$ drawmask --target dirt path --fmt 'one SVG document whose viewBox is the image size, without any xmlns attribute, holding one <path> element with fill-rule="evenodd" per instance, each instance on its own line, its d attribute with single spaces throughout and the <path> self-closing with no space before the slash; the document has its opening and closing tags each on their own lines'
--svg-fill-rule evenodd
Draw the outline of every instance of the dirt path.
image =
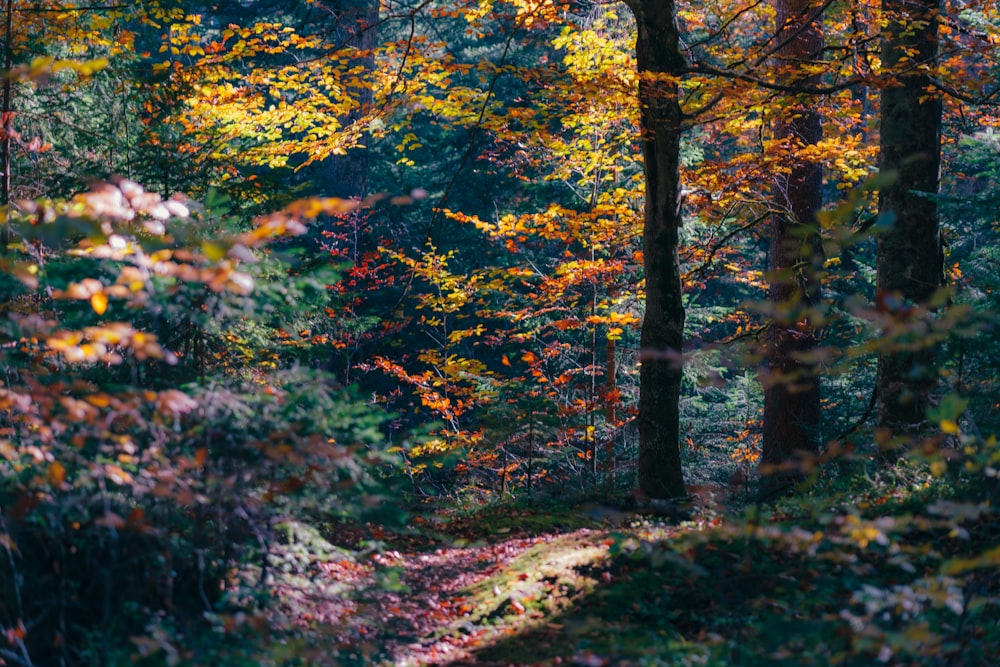
<svg viewBox="0 0 1000 667">
<path fill-rule="evenodd" d="M 325 637 L 360 664 L 380 664 L 401 666 L 481 664 L 472 652 L 521 628 L 545 623 L 550 610 L 563 606 L 554 599 L 560 579 L 606 554 L 606 545 L 600 544 L 605 534 L 588 528 L 571 531 L 490 536 L 489 540 L 461 547 L 426 539 L 386 539 L 391 548 L 356 559 L 335 556 L 310 559 L 303 572 L 283 576 L 276 588 L 281 619 L 314 637 Z M 530 555 L 533 559 L 528 569 L 524 560 Z M 560 556 L 547 555 L 551 546 Z M 318 653 L 312 657 L 326 662 Z"/>
<path fill-rule="evenodd" d="M 495 630 L 477 625 L 470 620 L 477 608 L 467 592 L 510 566 L 514 560 L 536 545 L 551 540 L 551 535 L 522 538 L 511 538 L 494 544 L 461 548 L 438 548 L 431 552 L 406 554 L 390 553 L 376 557 L 380 564 L 401 568 L 400 582 L 409 590 L 400 592 L 381 592 L 370 608 L 371 620 L 385 641 L 382 647 L 394 665 L 435 665 L 470 659 L 470 650 L 474 649 Z"/>
</svg>

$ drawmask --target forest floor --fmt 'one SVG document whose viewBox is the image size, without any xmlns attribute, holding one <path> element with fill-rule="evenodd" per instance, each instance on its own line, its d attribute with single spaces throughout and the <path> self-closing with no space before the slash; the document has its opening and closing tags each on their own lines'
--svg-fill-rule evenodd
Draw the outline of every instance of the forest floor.
<svg viewBox="0 0 1000 667">
<path fill-rule="evenodd" d="M 898 511 L 869 518 L 832 508 L 812 516 L 727 519 L 713 512 L 680 524 L 643 518 L 595 504 L 556 509 L 495 508 L 469 517 L 414 517 L 406 528 L 392 533 L 378 526 L 326 526 L 320 531 L 297 524 L 287 526 L 284 567 L 278 558 L 274 612 L 297 640 L 282 639 L 289 651 L 313 664 L 400 665 L 576 665 L 581 667 L 667 665 L 779 665 L 820 664 L 911 664 L 988 665 L 1000 658 L 996 515 L 989 513 L 958 518 L 967 533 L 957 537 L 946 530 L 953 518 L 912 529 L 913 515 Z M 961 561 L 959 556 L 981 552 L 993 553 L 983 562 Z M 942 573 L 962 571 L 963 583 Z"/>
<path fill-rule="evenodd" d="M 570 664 L 590 666 L 631 664 L 603 641 L 591 647 L 590 632 L 604 629 L 579 611 L 582 603 L 614 579 L 610 555 L 617 545 L 628 539 L 666 539 L 671 532 L 697 529 L 697 522 L 680 529 L 652 521 L 617 527 L 626 514 L 595 505 L 553 513 L 510 508 L 491 514 L 430 523 L 417 517 L 417 529 L 393 533 L 378 526 L 335 526 L 330 537 L 344 548 L 310 562 L 308 578 L 293 570 L 276 589 L 283 616 L 313 630 L 314 658 L 323 661 L 316 638 L 334 639 L 347 662 L 408 666 L 446 665 Z M 307 548 L 317 552 L 314 534 Z"/>
</svg>

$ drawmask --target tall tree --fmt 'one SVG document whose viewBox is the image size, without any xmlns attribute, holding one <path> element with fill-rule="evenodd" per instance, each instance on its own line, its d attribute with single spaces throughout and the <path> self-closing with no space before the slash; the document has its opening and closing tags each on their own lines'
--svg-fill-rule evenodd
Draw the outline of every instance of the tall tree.
<svg viewBox="0 0 1000 667">
<path fill-rule="evenodd" d="M 4 171 L 0 177 L 0 207 L 6 208 L 10 202 L 11 136 L 11 124 L 12 114 L 11 101 L 12 79 L 11 74 L 13 54 L 13 47 L 11 42 L 13 34 L 13 0 L 7 0 L 4 11 L 4 77 L 2 85 L 2 137 L 0 137 L 0 167 Z M 8 220 L 4 220 L 4 224 L 0 228 L 0 254 L 5 254 L 11 239 Z"/>
<path fill-rule="evenodd" d="M 679 33 L 674 0 L 625 0 L 635 17 L 637 25 L 636 49 L 639 78 L 640 119 L 646 188 L 643 240 L 643 253 L 646 284 L 646 301 L 641 333 L 641 358 L 639 416 L 639 491 L 650 498 L 678 498 L 686 494 L 680 458 L 679 400 L 682 376 L 681 351 L 685 316 L 677 251 L 681 215 L 679 195 L 679 151 L 683 117 L 678 94 L 678 80 L 687 65 L 679 47 Z"/>
<path fill-rule="evenodd" d="M 350 75 L 345 77 L 352 103 L 346 114 L 341 119 L 342 126 L 349 129 L 371 111 L 374 100 L 372 77 L 375 67 L 375 53 L 379 12 L 379 0 L 337 0 L 327 3 L 333 24 L 333 35 L 337 46 L 353 54 L 348 62 Z M 363 146 L 358 146 L 341 155 L 330 155 L 318 165 L 320 187 L 325 195 L 345 198 L 362 197 L 366 194 L 368 175 L 368 150 Z"/>
<path fill-rule="evenodd" d="M 796 96 L 780 108 L 775 127 L 776 138 L 785 142 L 784 149 L 790 157 L 786 170 L 777 172 L 773 204 L 776 212 L 770 219 L 770 296 L 775 316 L 767 334 L 766 364 L 762 377 L 764 385 L 764 410 L 761 463 L 766 476 L 762 492 L 768 494 L 785 486 L 795 476 L 794 471 L 780 471 L 776 466 L 788 465 L 799 453 L 815 453 L 818 449 L 820 410 L 819 379 L 804 353 L 816 346 L 817 340 L 808 312 L 818 295 L 817 271 L 822 259 L 815 215 L 822 205 L 823 176 L 821 164 L 814 158 L 801 156 L 802 149 L 819 143 L 822 137 L 822 118 L 816 107 L 802 96 Z M 815 0 L 776 0 L 776 13 L 778 50 L 774 64 L 783 79 L 802 85 L 816 85 L 820 77 L 810 65 L 820 59 L 824 41 Z"/>
<path fill-rule="evenodd" d="M 882 6 L 887 25 L 882 44 L 882 63 L 888 79 L 881 94 L 881 151 L 880 170 L 890 181 L 880 190 L 879 213 L 891 219 L 888 231 L 879 237 L 877 255 L 877 287 L 880 307 L 899 317 L 913 304 L 926 304 L 941 284 L 941 254 L 937 205 L 935 199 L 939 182 L 942 104 L 932 87 L 931 75 L 938 53 L 938 0 L 883 0 Z M 936 385 L 935 349 L 927 345 L 885 350 L 879 356 L 877 382 L 879 425 L 898 434 L 913 434 L 924 423 L 929 394 Z"/>
</svg>

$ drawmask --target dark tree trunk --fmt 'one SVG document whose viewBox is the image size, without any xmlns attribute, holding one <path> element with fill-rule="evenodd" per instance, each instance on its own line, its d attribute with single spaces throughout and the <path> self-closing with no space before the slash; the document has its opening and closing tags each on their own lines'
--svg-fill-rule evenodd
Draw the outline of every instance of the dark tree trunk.
<svg viewBox="0 0 1000 667">
<path fill-rule="evenodd" d="M 819 444 L 820 406 L 819 378 L 813 365 L 799 356 L 817 345 L 817 337 L 807 311 L 818 296 L 817 270 L 822 262 L 816 215 L 822 204 L 822 166 L 814 161 L 796 159 L 789 164 L 787 173 L 776 174 L 774 206 L 777 212 L 770 220 L 770 297 L 776 313 L 767 334 L 766 360 L 762 375 L 764 390 L 764 410 L 762 448 L 763 495 L 770 494 L 791 484 L 800 474 L 795 462 L 818 451 Z M 815 0 L 776 0 L 778 41 L 788 40 L 776 54 L 775 64 L 783 80 L 803 84 L 817 84 L 818 76 L 800 76 L 801 66 L 819 59 L 823 46 L 823 34 L 818 18 L 812 19 Z M 822 139 L 821 115 L 806 101 L 797 98 L 782 109 L 775 126 L 776 138 L 787 140 L 793 147 L 815 145 Z"/>
<path fill-rule="evenodd" d="M 892 219 L 889 230 L 878 238 L 877 265 L 877 288 L 879 304 L 892 313 L 899 310 L 902 303 L 926 304 L 941 284 L 941 253 L 935 195 L 938 191 L 940 159 L 942 105 L 922 67 L 935 65 L 938 47 L 938 0 L 883 0 L 882 7 L 888 26 L 882 48 L 883 67 L 892 74 L 881 95 L 881 173 L 891 180 L 880 190 L 879 213 Z M 901 435 L 913 434 L 924 425 L 929 396 L 937 384 L 936 350 L 932 345 L 916 350 L 888 350 L 879 354 L 877 384 L 879 426 Z"/>
<path fill-rule="evenodd" d="M 304 21 L 324 26 L 327 40 L 336 45 L 338 52 L 349 54 L 340 76 L 345 93 L 351 102 L 350 108 L 337 118 L 342 132 L 357 132 L 360 128 L 354 127 L 374 106 L 372 80 L 376 64 L 374 52 L 377 43 L 379 0 L 331 0 L 308 12 Z M 300 176 L 307 184 L 307 193 L 315 196 L 348 199 L 363 199 L 368 193 L 369 152 L 362 136 L 362 143 L 340 155 L 330 155 L 300 171 Z M 363 251 L 359 244 L 364 235 L 365 211 L 358 211 L 343 215 L 320 217 L 308 235 L 299 241 L 311 252 L 331 252 L 341 260 L 356 261 Z"/>
<path fill-rule="evenodd" d="M 680 460 L 679 401 L 682 376 L 681 352 L 685 314 L 682 301 L 677 248 L 681 215 L 679 201 L 679 153 L 682 118 L 676 77 L 684 72 L 685 62 L 680 50 L 674 0 L 626 0 L 637 21 L 637 63 L 640 74 L 639 93 L 646 191 L 643 244 L 646 296 L 645 313 L 642 325 L 639 415 L 639 491 L 647 497 L 658 499 L 683 497 L 686 493 Z"/>
<path fill-rule="evenodd" d="M 12 104 L 11 100 L 12 80 L 11 74 L 13 55 L 12 39 L 13 35 L 12 17 L 13 13 L 13 0 L 7 0 L 4 13 L 4 76 L 2 86 L 2 124 L 0 142 L 0 167 L 3 171 L 0 181 L 0 207 L 6 208 L 10 201 L 11 179 L 11 134 Z M 8 246 L 11 242 L 10 222 L 8 217 L 0 227 L 0 255 L 6 254 Z"/>
<path fill-rule="evenodd" d="M 374 100 L 371 78 L 375 68 L 374 50 L 376 45 L 379 4 L 377 0 L 335 0 L 326 4 L 333 12 L 334 29 L 333 33 L 336 44 L 357 54 L 350 62 L 350 69 L 355 70 L 356 85 L 348 85 L 348 92 L 355 105 L 340 120 L 342 127 L 348 128 L 371 110 Z M 332 155 L 317 166 L 317 184 L 323 196 L 349 198 L 366 196 L 369 158 L 367 147 L 359 146 L 342 155 Z"/>
</svg>

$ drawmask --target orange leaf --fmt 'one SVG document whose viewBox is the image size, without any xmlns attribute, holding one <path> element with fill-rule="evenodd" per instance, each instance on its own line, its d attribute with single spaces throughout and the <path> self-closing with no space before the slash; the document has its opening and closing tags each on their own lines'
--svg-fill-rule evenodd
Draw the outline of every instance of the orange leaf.
<svg viewBox="0 0 1000 667">
<path fill-rule="evenodd" d="M 103 315 L 107 309 L 108 303 L 108 296 L 103 292 L 97 292 L 90 296 L 90 302 L 93 309 L 98 315 Z"/>
<path fill-rule="evenodd" d="M 109 396 L 105 394 L 93 394 L 85 397 L 85 400 L 92 405 L 99 408 L 109 407 L 111 401 Z"/>
<path fill-rule="evenodd" d="M 59 486 L 65 482 L 66 476 L 66 469 L 60 462 L 54 462 L 49 465 L 46 474 L 47 479 L 52 486 Z"/>
</svg>

